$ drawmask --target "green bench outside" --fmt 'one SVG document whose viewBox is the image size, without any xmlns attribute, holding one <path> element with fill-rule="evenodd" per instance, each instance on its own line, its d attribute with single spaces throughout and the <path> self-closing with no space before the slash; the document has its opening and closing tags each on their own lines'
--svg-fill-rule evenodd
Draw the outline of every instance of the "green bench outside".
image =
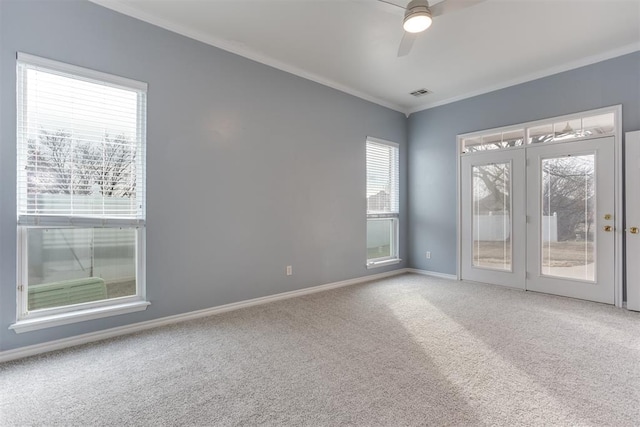
<svg viewBox="0 0 640 427">
<path fill-rule="evenodd" d="M 93 301 L 102 300 L 107 298 L 107 291 L 105 282 L 102 278 L 96 277 L 85 278 L 34 285 L 28 286 L 28 310 L 34 310 L 88 302 Z"/>
</svg>

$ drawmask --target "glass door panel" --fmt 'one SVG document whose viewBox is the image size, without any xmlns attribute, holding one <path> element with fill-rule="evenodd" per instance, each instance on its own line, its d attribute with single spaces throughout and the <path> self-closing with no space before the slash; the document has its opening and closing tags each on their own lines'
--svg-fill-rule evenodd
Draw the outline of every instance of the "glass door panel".
<svg viewBox="0 0 640 427">
<path fill-rule="evenodd" d="M 473 266 L 477 267 L 510 271 L 512 267 L 511 226 L 511 207 L 510 203 L 511 185 L 510 175 L 511 171 L 511 166 L 509 162 L 472 166 L 473 194 Z"/>
<path fill-rule="evenodd" d="M 596 189 L 595 180 L 595 154 L 545 158 L 541 160 L 541 180 L 542 185 L 540 219 L 541 274 L 550 276 L 595 282 L 595 257 L 597 218 L 595 214 Z"/>
</svg>

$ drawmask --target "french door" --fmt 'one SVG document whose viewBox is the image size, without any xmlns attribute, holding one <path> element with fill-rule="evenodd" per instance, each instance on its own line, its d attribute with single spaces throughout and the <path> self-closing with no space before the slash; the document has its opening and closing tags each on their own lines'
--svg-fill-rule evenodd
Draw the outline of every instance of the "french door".
<svg viewBox="0 0 640 427">
<path fill-rule="evenodd" d="M 504 150 L 479 153 L 463 157 L 461 164 L 461 192 L 463 196 L 461 202 L 462 224 L 461 230 L 463 238 L 462 253 L 463 261 L 461 271 L 463 279 L 525 289 L 526 260 L 524 248 L 526 243 L 525 200 L 525 150 Z"/>
<path fill-rule="evenodd" d="M 570 142 L 541 144 L 521 148 L 466 155 L 461 159 L 461 226 L 462 262 L 461 275 L 463 279 L 483 282 L 613 304 L 614 300 L 614 235 L 615 225 L 614 206 L 614 140 L 610 137 Z"/>
<path fill-rule="evenodd" d="M 615 262 L 614 215 L 614 140 L 610 137 L 598 139 L 545 145 L 528 149 L 527 186 L 527 259 L 528 273 L 526 289 L 612 304 L 614 304 L 614 281 Z"/>
</svg>

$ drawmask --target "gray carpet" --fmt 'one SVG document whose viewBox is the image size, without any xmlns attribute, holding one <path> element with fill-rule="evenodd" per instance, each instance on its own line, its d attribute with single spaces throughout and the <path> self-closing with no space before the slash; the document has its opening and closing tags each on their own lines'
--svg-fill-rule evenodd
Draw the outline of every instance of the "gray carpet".
<svg viewBox="0 0 640 427">
<path fill-rule="evenodd" d="M 631 426 L 640 424 L 640 314 L 604 305 L 563 298 L 413 275 L 405 275 L 246 309 L 0 365 L 0 422 L 2 426 L 43 425 L 115 426 L 212 425 L 358 425 L 364 426 L 437 425 L 594 425 Z"/>
</svg>

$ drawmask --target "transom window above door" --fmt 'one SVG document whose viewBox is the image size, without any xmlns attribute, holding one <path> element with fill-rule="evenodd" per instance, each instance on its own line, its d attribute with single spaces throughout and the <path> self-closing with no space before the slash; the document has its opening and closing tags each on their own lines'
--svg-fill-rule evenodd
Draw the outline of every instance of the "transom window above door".
<svg viewBox="0 0 640 427">
<path fill-rule="evenodd" d="M 531 144 L 550 143 L 591 138 L 614 135 L 618 126 L 614 107 L 608 107 L 602 109 L 568 115 L 496 129 L 482 131 L 466 135 L 460 139 L 460 146 L 462 154 L 477 152 L 506 149 Z"/>
</svg>

